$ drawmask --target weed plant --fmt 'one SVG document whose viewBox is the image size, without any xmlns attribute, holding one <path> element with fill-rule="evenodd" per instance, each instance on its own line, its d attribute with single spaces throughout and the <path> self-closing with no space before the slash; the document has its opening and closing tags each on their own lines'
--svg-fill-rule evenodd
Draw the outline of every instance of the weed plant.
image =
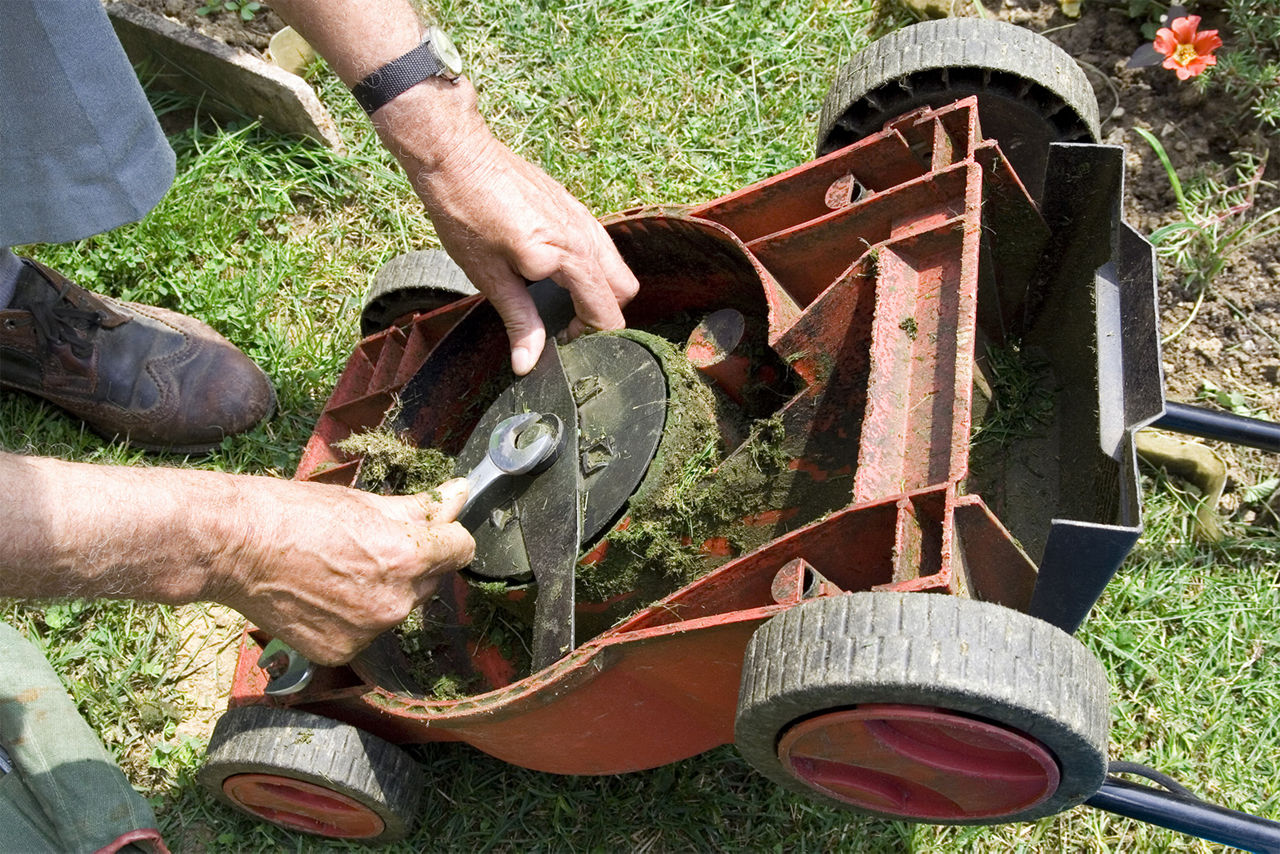
<svg viewBox="0 0 1280 854">
<path fill-rule="evenodd" d="M 245 21 L 251 21 L 264 6 L 258 2 L 242 2 L 242 0 L 215 0 L 201 6 L 196 10 L 198 15 L 207 16 L 215 13 L 228 12 L 234 13 Z"/>
<path fill-rule="evenodd" d="M 361 293 L 380 264 L 397 253 L 436 245 L 428 221 L 352 101 L 330 75 L 320 74 L 320 95 L 336 116 L 349 153 L 340 155 L 243 124 L 217 128 L 194 118 L 192 102 L 156 96 L 180 159 L 178 183 L 145 221 L 73 246 L 31 248 L 29 252 L 103 293 L 183 310 L 210 322 L 268 369 L 279 391 L 281 411 L 269 423 L 203 457 L 152 458 L 98 439 L 52 408 L 20 395 L 0 395 L 0 448 L 101 463 L 156 464 L 288 476 L 356 340 Z M 636 205 L 704 201 L 810 159 L 818 106 L 837 68 L 890 22 L 874 20 L 869 0 L 736 3 L 710 0 L 543 0 L 519 4 L 441 0 L 425 13 L 447 24 L 465 52 L 496 134 L 557 177 L 599 214 Z M 937 828 L 856 819 L 782 790 L 750 771 L 729 747 L 655 770 L 607 777 L 562 778 L 515 768 L 458 745 L 422 749 L 429 784 L 421 831 L 391 851 L 756 850 L 890 852 L 1215 851 L 1216 846 L 1084 808 L 1026 826 Z M 1274 566 L 1277 540 L 1267 531 L 1216 549 L 1195 543 L 1188 528 L 1192 515 L 1171 483 L 1148 483 L 1147 531 L 1135 557 L 1109 588 L 1079 636 L 1103 659 L 1114 682 L 1114 757 L 1148 762 L 1178 776 L 1200 793 L 1238 808 L 1277 817 L 1277 656 L 1280 604 Z M 6 603 L 3 615 L 45 648 L 89 720 L 157 808 L 163 830 L 175 851 L 360 851 L 360 846 L 306 838 L 246 818 L 218 804 L 193 783 L 201 746 L 175 734 L 175 721 L 189 712 L 175 649 L 185 629 L 172 609 L 128 603 Z"/>
<path fill-rule="evenodd" d="M 1191 313 L 1164 341 L 1169 342 L 1183 332 L 1193 321 L 1213 281 L 1238 251 L 1280 234 L 1280 206 L 1260 213 L 1254 210 L 1255 193 L 1263 183 L 1266 161 L 1243 151 L 1236 155 L 1235 182 L 1229 184 L 1212 174 L 1203 174 L 1186 190 L 1161 142 L 1144 128 L 1133 128 L 1155 153 L 1168 176 L 1181 218 L 1152 232 L 1148 239 L 1183 275 L 1183 289 L 1196 295 Z M 1236 315 L 1243 316 L 1243 312 L 1236 308 Z"/>
</svg>

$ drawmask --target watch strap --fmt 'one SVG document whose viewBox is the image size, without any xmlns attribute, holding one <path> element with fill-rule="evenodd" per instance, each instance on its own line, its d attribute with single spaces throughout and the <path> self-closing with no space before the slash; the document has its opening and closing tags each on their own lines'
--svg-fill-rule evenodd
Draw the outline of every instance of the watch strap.
<svg viewBox="0 0 1280 854">
<path fill-rule="evenodd" d="M 356 84 L 351 91 L 357 101 L 367 114 L 371 115 L 378 109 L 405 91 L 423 81 L 436 76 L 445 76 L 446 66 L 438 57 L 430 40 L 425 38 L 418 46 L 370 74 Z"/>
</svg>

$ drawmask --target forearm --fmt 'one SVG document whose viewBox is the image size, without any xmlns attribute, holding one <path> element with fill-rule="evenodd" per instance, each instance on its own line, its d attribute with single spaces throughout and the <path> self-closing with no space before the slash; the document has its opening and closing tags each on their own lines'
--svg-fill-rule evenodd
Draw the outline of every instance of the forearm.
<svg viewBox="0 0 1280 854">
<path fill-rule="evenodd" d="M 350 87 L 373 71 L 417 46 L 426 29 L 407 0 L 273 0 L 271 7 L 296 30 L 321 54 L 344 82 Z"/>
<path fill-rule="evenodd" d="M 371 73 L 419 45 L 426 29 L 407 0 L 275 0 L 271 7 L 295 28 L 325 59 L 349 88 Z M 475 88 L 464 78 L 451 81 L 436 77 L 421 82 L 375 112 L 371 119 L 383 142 L 400 161 L 419 192 L 426 173 L 437 171 L 445 160 L 459 152 L 473 148 L 477 140 L 489 141 L 489 132 L 477 109 Z"/>
<path fill-rule="evenodd" d="M 175 604 L 200 599 L 217 599 L 233 573 L 238 545 L 225 521 L 236 517 L 241 493 L 235 476 L 170 469 L 98 466 L 0 453 L 0 482 L 9 493 L 0 510 L 0 595 L 15 597 L 85 597 L 136 598 Z"/>
<path fill-rule="evenodd" d="M 567 330 L 571 335 L 586 329 L 613 329 L 625 326 L 621 307 L 636 294 L 639 284 L 596 219 L 556 181 L 506 148 L 493 136 L 477 110 L 475 90 L 467 80 L 431 77 L 413 86 L 373 112 L 372 121 L 384 145 L 396 156 L 429 214 L 442 245 L 502 316 L 512 348 L 512 368 L 519 374 L 527 373 L 541 356 L 546 331 L 526 287 L 528 282 L 550 278 L 573 295 L 576 317 Z M 406 0 L 273 0 L 272 6 L 326 57 L 349 87 L 419 44 L 424 31 Z"/>
<path fill-rule="evenodd" d="M 376 635 L 396 624 L 433 591 L 440 575 L 470 562 L 475 543 L 454 519 L 466 496 L 465 480 L 441 485 L 438 495 L 382 496 L 344 487 L 271 478 L 163 468 L 98 466 L 0 453 L 0 482 L 10 495 L 0 508 L 0 597 L 42 597 L 129 598 L 174 604 L 206 599 L 227 604 L 319 663 L 344 663 Z"/>
</svg>

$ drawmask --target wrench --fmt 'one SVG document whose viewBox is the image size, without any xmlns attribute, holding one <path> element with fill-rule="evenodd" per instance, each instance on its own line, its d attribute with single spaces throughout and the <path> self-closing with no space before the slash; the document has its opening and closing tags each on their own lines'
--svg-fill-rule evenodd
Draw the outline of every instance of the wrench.
<svg viewBox="0 0 1280 854">
<path fill-rule="evenodd" d="M 266 672 L 270 678 L 264 692 L 274 696 L 291 694 L 302 690 L 309 684 L 314 672 L 314 665 L 281 640 L 277 638 L 269 642 L 258 659 L 257 666 Z"/>
<path fill-rule="evenodd" d="M 561 423 L 559 418 L 553 414 L 527 412 L 510 416 L 499 423 L 491 433 L 487 455 L 467 474 L 468 498 L 457 516 L 462 517 L 472 506 L 479 496 L 503 476 L 527 474 L 543 470 L 556 459 L 560 445 Z M 522 446 L 517 441 L 535 430 L 537 435 Z"/>
<path fill-rule="evenodd" d="M 467 474 L 468 497 L 458 515 L 459 519 L 470 509 L 478 497 L 504 476 L 534 474 L 545 469 L 557 458 L 561 444 L 562 423 L 556 415 L 527 412 L 510 416 L 497 424 L 491 433 L 487 455 Z M 276 696 L 298 693 L 309 684 L 314 672 L 313 664 L 279 639 L 273 639 L 264 650 L 257 663 L 270 676 L 265 694 Z M 536 433 L 532 439 L 519 444 L 527 433 Z"/>
</svg>

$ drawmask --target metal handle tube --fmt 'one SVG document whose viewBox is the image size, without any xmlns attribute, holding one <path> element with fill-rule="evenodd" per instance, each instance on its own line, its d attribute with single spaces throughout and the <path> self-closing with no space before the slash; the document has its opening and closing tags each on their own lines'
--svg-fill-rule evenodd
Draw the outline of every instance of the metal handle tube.
<svg viewBox="0 0 1280 854">
<path fill-rule="evenodd" d="M 1217 805 L 1154 788 L 1109 777 L 1098 792 L 1085 802 L 1089 806 L 1258 854 L 1280 854 L 1280 823 Z"/>
<path fill-rule="evenodd" d="M 1193 436 L 1280 453 L 1280 424 L 1253 418 L 1178 403 L 1168 402 L 1165 414 L 1152 423 L 1152 427 Z"/>
</svg>

